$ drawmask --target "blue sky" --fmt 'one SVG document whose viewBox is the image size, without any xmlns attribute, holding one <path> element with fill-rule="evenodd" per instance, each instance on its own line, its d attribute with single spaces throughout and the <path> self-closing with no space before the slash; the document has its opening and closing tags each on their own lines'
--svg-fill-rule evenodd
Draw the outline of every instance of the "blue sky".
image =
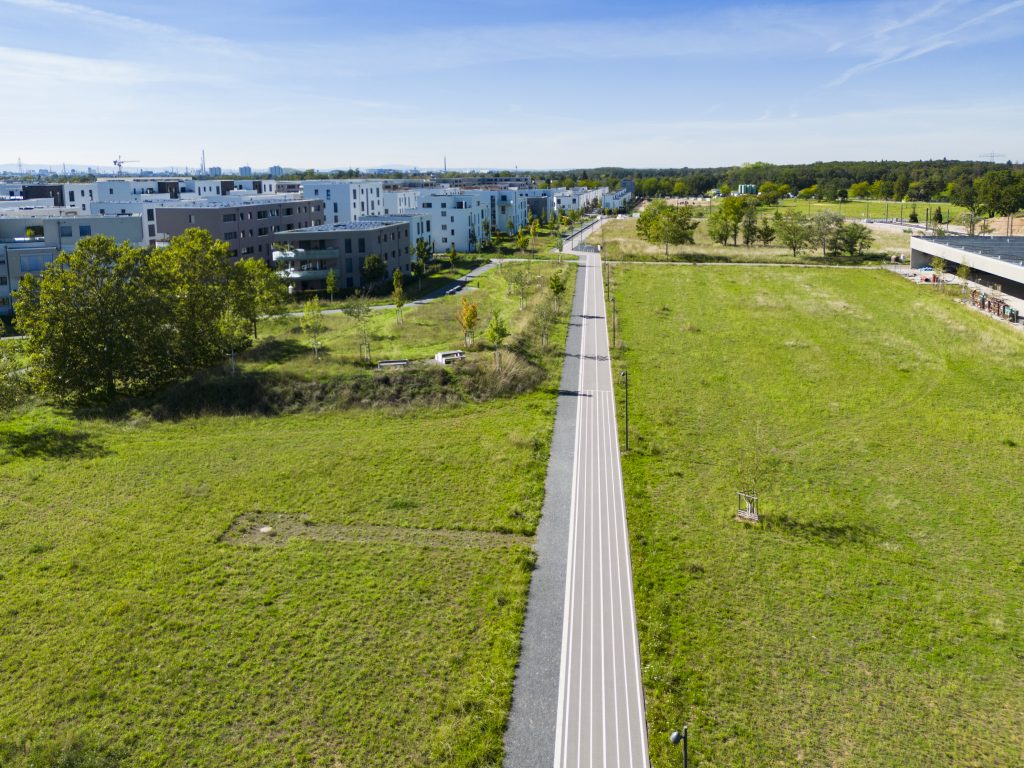
<svg viewBox="0 0 1024 768">
<path fill-rule="evenodd" d="M 1024 162 L 1024 0 L 872 0 L 865 2 L 594 2 L 562 4 L 504 0 L 481 2 L 294 0 L 131 2 L 124 0 L 0 0 L 0 73 L 6 109 L 0 124 L 0 163 L 107 163 L 119 153 L 146 166 L 197 164 L 203 148 L 210 166 L 438 166 L 446 153 L 450 167 L 562 168 L 599 166 L 666 167 L 850 159 L 974 158 L 991 150 Z"/>
</svg>

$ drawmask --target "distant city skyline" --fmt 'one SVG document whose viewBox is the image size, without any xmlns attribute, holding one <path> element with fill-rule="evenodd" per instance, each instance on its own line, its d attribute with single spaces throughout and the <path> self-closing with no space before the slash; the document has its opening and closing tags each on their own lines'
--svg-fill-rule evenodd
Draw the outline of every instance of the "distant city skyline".
<svg viewBox="0 0 1024 768">
<path fill-rule="evenodd" d="M 598 1 L 579 8 L 495 0 L 484 14 L 453 17 L 450 5 L 408 0 L 369 5 L 307 0 L 289 4 L 252 2 L 141 4 L 127 0 L 0 0 L 0 59 L 10 111 L 0 127 L 0 165 L 109 167 L 117 155 L 139 161 L 129 168 L 198 167 L 203 149 L 208 167 L 439 168 L 492 169 L 558 169 L 602 166 L 673 167 L 853 160 L 979 159 L 991 151 L 1018 162 L 1024 160 L 1024 93 L 1013 75 L 1024 70 L 1024 0 L 977 0 L 693 3 L 640 0 L 629 5 Z"/>
</svg>

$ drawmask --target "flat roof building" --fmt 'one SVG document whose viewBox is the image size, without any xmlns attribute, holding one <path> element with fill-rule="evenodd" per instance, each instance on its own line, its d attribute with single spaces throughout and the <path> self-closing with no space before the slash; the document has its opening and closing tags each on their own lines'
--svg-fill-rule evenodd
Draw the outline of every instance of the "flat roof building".
<svg viewBox="0 0 1024 768">
<path fill-rule="evenodd" d="M 23 275 L 30 273 L 39 275 L 62 251 L 72 251 L 81 238 L 93 235 L 105 235 L 118 241 L 139 244 L 143 242 L 142 216 L 90 216 L 54 210 L 35 212 L 5 212 L 0 218 L 0 316 L 12 315 L 12 294 L 16 290 Z"/>
<path fill-rule="evenodd" d="M 409 220 L 386 218 L 379 220 L 364 220 L 335 224 L 326 224 L 280 233 L 275 241 L 291 247 L 287 250 L 273 252 L 273 258 L 281 276 L 289 283 L 289 290 L 293 292 L 324 290 L 328 271 L 335 271 L 338 289 L 354 289 L 363 287 L 362 269 L 366 258 L 372 254 L 380 256 L 384 262 L 388 276 L 396 269 L 406 274 L 410 273 L 413 242 L 410 238 Z"/>
<path fill-rule="evenodd" d="M 933 258 L 938 257 L 952 264 L 967 264 L 972 271 L 972 278 L 979 277 L 979 282 L 1000 286 L 1000 290 L 1013 296 L 1024 297 L 1024 237 L 956 237 L 911 237 L 910 267 L 916 269 L 930 265 Z"/>
<path fill-rule="evenodd" d="M 246 197 L 167 202 L 162 201 L 149 207 L 146 213 L 147 235 L 174 237 L 193 227 L 205 229 L 216 238 L 228 242 L 232 258 L 257 258 L 270 262 L 272 247 L 282 233 L 323 224 L 324 219 L 323 204 L 320 200 L 306 200 L 283 196 L 252 196 Z"/>
</svg>

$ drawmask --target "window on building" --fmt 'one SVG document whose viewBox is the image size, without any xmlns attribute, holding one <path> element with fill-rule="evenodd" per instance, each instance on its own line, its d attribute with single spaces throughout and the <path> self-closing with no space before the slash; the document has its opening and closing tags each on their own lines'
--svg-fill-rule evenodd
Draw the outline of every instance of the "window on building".
<svg viewBox="0 0 1024 768">
<path fill-rule="evenodd" d="M 69 193 L 69 202 L 74 202 L 75 200 L 75 194 L 74 190 L 70 190 Z"/>
<path fill-rule="evenodd" d="M 345 258 L 346 269 L 346 273 L 353 273 L 353 258 Z"/>
<path fill-rule="evenodd" d="M 229 214 L 223 214 L 222 220 L 224 223 L 236 221 L 237 216 L 233 213 Z"/>
<path fill-rule="evenodd" d="M 348 254 L 352 253 L 352 240 L 347 238 L 344 242 L 344 253 Z"/>
<path fill-rule="evenodd" d="M 154 224 L 149 224 L 148 227 L 148 233 L 150 237 L 155 237 L 156 233 L 156 229 Z"/>
<path fill-rule="evenodd" d="M 73 230 L 71 225 L 63 224 L 59 226 L 59 233 L 61 237 L 72 237 Z"/>
<path fill-rule="evenodd" d="M 358 238 L 358 253 L 365 253 L 366 248 L 365 245 L 365 238 Z"/>
<path fill-rule="evenodd" d="M 147 209 L 147 221 L 151 222 L 155 220 L 155 213 L 154 209 Z"/>
<path fill-rule="evenodd" d="M 188 222 L 191 223 L 195 223 L 195 215 L 193 214 L 189 214 L 188 217 Z"/>
<path fill-rule="evenodd" d="M 79 225 L 79 236 L 82 237 L 88 236 L 92 234 L 91 229 L 91 225 Z"/>
<path fill-rule="evenodd" d="M 336 215 L 339 211 L 338 206 L 338 203 L 336 202 L 334 203 L 333 204 L 333 211 Z"/>
</svg>

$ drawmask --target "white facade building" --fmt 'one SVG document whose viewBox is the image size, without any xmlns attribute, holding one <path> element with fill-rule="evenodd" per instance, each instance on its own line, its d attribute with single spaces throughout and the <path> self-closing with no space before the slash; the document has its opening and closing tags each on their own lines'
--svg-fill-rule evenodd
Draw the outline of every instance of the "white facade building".
<svg viewBox="0 0 1024 768">
<path fill-rule="evenodd" d="M 317 199 L 325 201 L 325 218 L 327 224 L 341 224 L 356 221 L 363 217 L 384 214 L 383 195 L 383 182 L 357 179 L 347 180 L 313 180 L 301 182 L 303 197 L 307 199 Z"/>
<path fill-rule="evenodd" d="M 482 195 L 470 193 L 434 193 L 420 196 L 420 208 L 412 212 L 426 214 L 430 220 L 430 230 L 435 251 L 447 251 L 453 244 L 459 252 L 475 252 L 479 243 L 484 239 L 484 223 L 490 216 L 489 207 L 484 205 Z"/>
<path fill-rule="evenodd" d="M 387 189 L 382 192 L 383 208 L 383 215 L 391 215 L 404 213 L 412 210 L 418 207 L 419 201 L 420 191 L 412 189 Z"/>
</svg>

